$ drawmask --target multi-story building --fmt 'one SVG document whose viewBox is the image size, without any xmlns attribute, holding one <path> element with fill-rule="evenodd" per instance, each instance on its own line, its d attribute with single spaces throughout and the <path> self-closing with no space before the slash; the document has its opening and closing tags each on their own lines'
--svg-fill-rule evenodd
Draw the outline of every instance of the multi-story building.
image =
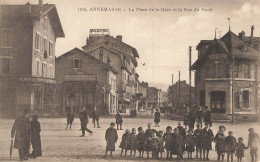
<svg viewBox="0 0 260 162">
<path fill-rule="evenodd" d="M 116 75 L 119 73 L 115 69 L 101 60 L 94 57 L 75 47 L 74 49 L 60 56 L 56 60 L 56 79 L 62 82 L 62 101 L 61 108 L 62 112 L 66 112 L 70 109 L 74 109 L 76 113 L 77 112 L 84 107 L 91 112 L 96 105 L 98 111 L 102 114 L 112 113 L 116 113 L 117 108 L 118 104 L 118 96 L 116 92 Z"/>
<path fill-rule="evenodd" d="M 161 98 L 162 100 L 161 94 L 161 90 L 156 88 L 157 87 L 148 87 L 147 90 L 147 97 L 148 107 L 151 108 L 159 108 L 160 104 L 162 102 Z"/>
<path fill-rule="evenodd" d="M 146 82 L 143 82 L 139 83 L 139 93 L 142 94 L 141 97 L 142 95 L 140 103 L 143 108 L 147 108 L 148 104 L 147 99 L 147 97 L 148 83 Z"/>
<path fill-rule="evenodd" d="M 39 4 L 35 5 L 28 3 L 24 5 L 1 5 L 0 8 L 0 83 L 0 108 L 2 113 L 15 115 L 16 111 L 25 107 L 45 111 L 49 111 L 54 108 L 56 104 L 54 94 L 55 96 L 55 45 L 57 37 L 65 37 L 63 30 L 55 4 L 43 4 L 41 0 L 39 0 Z"/>
<path fill-rule="evenodd" d="M 109 35 L 109 29 L 91 29 L 90 34 L 86 41 L 86 45 L 82 47 L 85 52 L 103 61 L 104 62 L 109 64 L 116 69 L 119 73 L 116 78 L 117 92 L 119 94 L 118 103 L 118 110 L 122 112 L 127 112 L 131 109 L 135 109 L 138 107 L 138 103 L 134 96 L 135 96 L 138 88 L 138 83 L 136 75 L 137 60 L 136 60 L 139 56 L 135 48 L 127 44 L 122 41 L 122 36 L 118 36 L 115 38 Z"/>
<path fill-rule="evenodd" d="M 203 40 L 197 45 L 198 54 L 198 58 L 191 68 L 196 71 L 195 79 L 196 95 L 196 100 L 198 105 L 207 106 L 210 108 L 213 113 L 232 114 L 232 109 L 235 114 L 256 114 L 259 110 L 259 87 L 260 65 L 259 37 L 254 37 L 253 34 L 254 27 L 252 25 L 251 32 L 251 36 L 245 36 L 245 32 L 242 31 L 238 36 L 231 31 L 228 31 L 221 39 L 207 40 Z M 233 96 L 233 102 L 231 101 Z"/>
</svg>

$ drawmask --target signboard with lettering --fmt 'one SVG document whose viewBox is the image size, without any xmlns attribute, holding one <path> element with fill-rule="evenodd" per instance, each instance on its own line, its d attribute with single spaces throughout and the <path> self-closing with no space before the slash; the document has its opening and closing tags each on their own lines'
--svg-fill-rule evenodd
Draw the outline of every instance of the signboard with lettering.
<svg viewBox="0 0 260 162">
<path fill-rule="evenodd" d="M 110 34 L 109 29 L 90 29 L 90 32 L 89 36 L 98 36 L 109 35 Z"/>
<path fill-rule="evenodd" d="M 225 59 L 227 58 L 227 55 L 223 54 L 211 54 L 213 55 L 209 55 L 209 59 L 212 60 Z"/>
<path fill-rule="evenodd" d="M 79 75 L 65 75 L 65 81 L 97 81 L 98 77 L 98 75 L 91 75 L 81 74 Z"/>
<path fill-rule="evenodd" d="M 230 90 L 230 84 L 229 86 L 230 81 L 221 81 L 211 80 L 206 82 L 206 87 L 208 91 L 217 91 L 215 90 L 220 91 L 226 91 Z"/>
<path fill-rule="evenodd" d="M 0 48 L 0 56 L 13 56 L 13 54 L 14 50 L 11 48 Z"/>
<path fill-rule="evenodd" d="M 38 77 L 22 76 L 3 76 L 1 77 L 0 78 L 0 79 L 9 80 L 15 80 L 23 82 L 30 82 L 45 83 L 49 83 L 54 84 L 57 82 L 53 79 L 47 78 Z"/>
</svg>

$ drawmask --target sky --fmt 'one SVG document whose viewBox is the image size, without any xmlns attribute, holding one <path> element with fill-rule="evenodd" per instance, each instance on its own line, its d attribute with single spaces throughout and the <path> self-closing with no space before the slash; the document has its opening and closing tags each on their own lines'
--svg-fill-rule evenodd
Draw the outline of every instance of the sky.
<svg viewBox="0 0 260 162">
<path fill-rule="evenodd" d="M 255 25 L 254 36 L 260 36 L 260 1 L 256 0 L 175 0 L 87 0 L 43 0 L 43 3 L 56 4 L 56 5 L 65 34 L 65 38 L 58 38 L 56 44 L 56 56 L 59 56 L 76 47 L 80 48 L 85 45 L 90 29 L 109 29 L 112 36 L 122 35 L 124 42 L 137 49 L 139 55 L 137 72 L 138 72 L 140 81 L 144 81 L 156 85 L 165 90 L 172 81 L 172 73 L 174 76 L 174 82 L 178 81 L 178 71 L 180 70 L 181 76 L 181 80 L 189 80 L 189 70 L 188 72 L 189 61 L 188 48 L 192 45 L 192 63 L 197 59 L 196 45 L 202 40 L 210 40 L 214 39 L 216 27 L 217 29 L 217 38 L 224 35 L 228 31 L 229 23 L 227 18 L 231 18 L 231 29 L 236 35 L 243 30 L 249 36 L 251 26 Z M 0 0 L 2 4 L 24 4 L 29 1 L 32 4 L 37 4 L 39 0 Z M 122 12 L 89 11 L 95 7 L 106 7 L 121 8 Z M 159 9 L 159 11 L 137 11 L 137 8 L 148 9 Z M 173 10 L 169 12 L 160 10 L 163 8 Z M 79 8 L 84 8 L 88 11 L 79 11 Z M 188 9 L 192 9 L 192 11 L 184 11 L 184 8 Z M 179 8 L 183 11 L 172 11 Z M 209 11 L 203 11 L 202 8 L 209 9 Z M 129 9 L 134 9 L 134 12 L 130 12 Z M 192 74 L 192 84 L 194 79 Z M 194 11 L 195 8 L 200 10 Z"/>
</svg>

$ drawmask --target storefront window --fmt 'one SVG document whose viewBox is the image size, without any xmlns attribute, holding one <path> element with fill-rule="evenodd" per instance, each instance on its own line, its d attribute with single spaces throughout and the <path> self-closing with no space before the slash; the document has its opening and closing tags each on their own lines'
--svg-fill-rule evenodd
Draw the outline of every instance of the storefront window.
<svg viewBox="0 0 260 162">
<path fill-rule="evenodd" d="M 223 91 L 212 91 L 210 94 L 210 101 L 212 112 L 219 113 L 225 113 L 225 92 Z"/>
<path fill-rule="evenodd" d="M 243 102 L 243 107 L 248 108 L 249 108 L 249 92 L 250 91 L 246 90 L 245 91 L 244 90 L 242 94 Z"/>
<path fill-rule="evenodd" d="M 10 74 L 11 70 L 11 59 L 9 58 L 3 58 L 2 61 L 2 74 Z"/>
</svg>

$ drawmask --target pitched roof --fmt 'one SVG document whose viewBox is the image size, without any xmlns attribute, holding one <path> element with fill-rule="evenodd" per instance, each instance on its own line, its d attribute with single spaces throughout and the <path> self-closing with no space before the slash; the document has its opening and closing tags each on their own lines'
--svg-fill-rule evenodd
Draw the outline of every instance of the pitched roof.
<svg viewBox="0 0 260 162">
<path fill-rule="evenodd" d="M 107 68 L 113 72 L 113 73 L 118 74 L 119 72 L 111 66 L 104 62 L 91 55 L 90 55 L 87 53 L 83 51 L 76 47 L 77 48 L 75 48 L 71 50 L 56 58 L 56 61 L 58 61 L 63 58 L 68 56 L 73 55 L 80 53 L 84 55 L 82 56 L 89 57 L 91 59 L 96 61 L 100 63 Z"/>
<path fill-rule="evenodd" d="M 57 37 L 65 37 L 65 36 L 60 20 L 55 4 L 43 4 L 43 6 L 42 7 L 38 5 L 33 5 L 28 3 L 24 5 L 0 5 L 0 11 L 2 16 L 13 16 L 11 17 L 20 16 L 28 16 L 32 18 L 33 19 L 37 19 L 47 14 L 49 14 L 51 24 L 52 24 L 54 31 Z"/>
</svg>

